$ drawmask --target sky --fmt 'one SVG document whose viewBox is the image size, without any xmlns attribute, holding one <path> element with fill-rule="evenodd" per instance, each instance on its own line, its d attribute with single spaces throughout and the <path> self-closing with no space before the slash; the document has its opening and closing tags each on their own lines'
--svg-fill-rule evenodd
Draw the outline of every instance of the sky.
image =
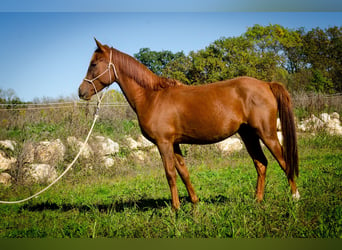
<svg viewBox="0 0 342 250">
<path fill-rule="evenodd" d="M 36 8 L 32 5 L 20 5 L 20 9 L 12 5 L 19 0 L 4 1 L 0 10 L 0 89 L 12 88 L 22 101 L 31 101 L 35 98 L 49 97 L 54 98 L 76 96 L 78 87 L 85 75 L 92 54 L 96 46 L 93 38 L 96 37 L 101 43 L 109 45 L 131 55 L 138 52 L 140 48 L 147 47 L 155 51 L 168 50 L 175 52 L 182 51 L 186 53 L 204 48 L 214 41 L 222 37 L 231 37 L 240 35 L 255 24 L 265 25 L 278 24 L 288 28 L 295 29 L 303 27 L 307 30 L 317 27 L 324 28 L 342 25 L 342 9 L 327 9 L 328 12 L 313 12 L 305 11 L 298 7 L 296 12 L 278 12 L 283 9 L 293 11 L 285 6 L 275 7 L 269 11 L 266 5 L 267 12 L 255 12 L 250 10 L 251 6 L 230 11 L 223 8 L 217 11 L 222 0 L 202 1 L 196 1 L 198 7 L 203 8 L 191 10 L 190 5 L 183 5 L 184 9 L 174 8 L 169 12 L 157 5 L 148 12 L 148 8 L 138 4 L 146 1 L 127 0 L 126 3 L 137 3 L 134 8 L 117 5 L 115 10 L 104 5 L 108 0 L 91 1 L 93 5 L 100 6 L 91 11 L 88 1 L 83 1 L 83 7 L 78 10 L 74 0 L 69 0 L 70 4 L 68 9 L 56 5 L 52 6 L 45 6 L 41 4 Z M 31 2 L 38 4 L 41 0 L 28 0 L 23 3 Z"/>
</svg>

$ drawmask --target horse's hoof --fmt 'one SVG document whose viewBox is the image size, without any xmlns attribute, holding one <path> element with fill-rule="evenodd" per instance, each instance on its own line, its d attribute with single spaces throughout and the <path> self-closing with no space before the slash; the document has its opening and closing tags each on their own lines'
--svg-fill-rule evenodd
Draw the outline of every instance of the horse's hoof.
<svg viewBox="0 0 342 250">
<path fill-rule="evenodd" d="M 298 190 L 296 190 L 296 192 L 292 194 L 292 197 L 294 201 L 298 201 L 300 199 L 300 195 Z"/>
</svg>

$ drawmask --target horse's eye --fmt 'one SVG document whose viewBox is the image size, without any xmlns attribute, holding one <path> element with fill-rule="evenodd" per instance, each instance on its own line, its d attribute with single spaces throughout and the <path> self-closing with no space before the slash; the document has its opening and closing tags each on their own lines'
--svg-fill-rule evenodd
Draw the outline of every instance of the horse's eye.
<svg viewBox="0 0 342 250">
<path fill-rule="evenodd" d="M 91 63 L 91 67 L 95 67 L 96 65 L 96 63 Z"/>
</svg>

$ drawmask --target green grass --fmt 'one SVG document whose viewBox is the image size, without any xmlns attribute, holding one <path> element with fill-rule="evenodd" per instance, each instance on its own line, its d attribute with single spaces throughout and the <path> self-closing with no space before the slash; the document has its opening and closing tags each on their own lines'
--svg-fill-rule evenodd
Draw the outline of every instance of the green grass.
<svg viewBox="0 0 342 250">
<path fill-rule="evenodd" d="M 302 198 L 297 202 L 292 201 L 286 177 L 267 151 L 267 156 L 270 163 L 268 167 L 265 200 L 260 204 L 255 202 L 254 193 L 256 182 L 256 172 L 246 151 L 224 157 L 212 146 L 183 146 L 192 181 L 200 201 L 195 207 L 188 201 L 186 189 L 178 177 L 178 186 L 182 205 L 178 213 L 171 210 L 170 193 L 160 159 L 157 155 L 151 155 L 152 159 L 145 164 L 139 164 L 127 161 L 116 165 L 114 170 L 109 171 L 95 169 L 85 171 L 80 164 L 59 183 L 37 198 L 21 205 L 0 205 L 0 238 L 100 238 L 104 237 L 127 238 L 252 238 L 260 237 L 273 238 L 342 238 L 342 138 L 323 134 L 314 136 L 301 135 L 299 140 L 300 158 L 300 175 L 297 182 Z M 0 187 L 0 198 L 12 200 L 25 197 L 39 190 L 42 186 L 26 186 L 14 185 L 9 188 Z M 132 130 L 131 124 L 126 124 L 123 129 Z"/>
</svg>

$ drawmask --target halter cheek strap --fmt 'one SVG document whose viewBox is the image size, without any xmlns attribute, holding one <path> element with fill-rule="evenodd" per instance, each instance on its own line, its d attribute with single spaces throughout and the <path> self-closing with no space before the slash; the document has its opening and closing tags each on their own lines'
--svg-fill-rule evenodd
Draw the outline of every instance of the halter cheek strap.
<svg viewBox="0 0 342 250">
<path fill-rule="evenodd" d="M 110 50 L 110 59 L 106 70 L 96 77 L 92 79 L 90 79 L 84 78 L 84 81 L 86 81 L 90 83 L 93 87 L 97 96 L 97 97 L 99 101 L 98 92 L 95 86 L 94 81 L 101 77 L 102 76 L 108 71 L 109 73 L 110 83 L 112 83 L 111 66 L 113 69 L 115 78 L 118 79 L 118 77 L 115 65 L 114 64 L 112 61 L 112 50 Z"/>
</svg>

